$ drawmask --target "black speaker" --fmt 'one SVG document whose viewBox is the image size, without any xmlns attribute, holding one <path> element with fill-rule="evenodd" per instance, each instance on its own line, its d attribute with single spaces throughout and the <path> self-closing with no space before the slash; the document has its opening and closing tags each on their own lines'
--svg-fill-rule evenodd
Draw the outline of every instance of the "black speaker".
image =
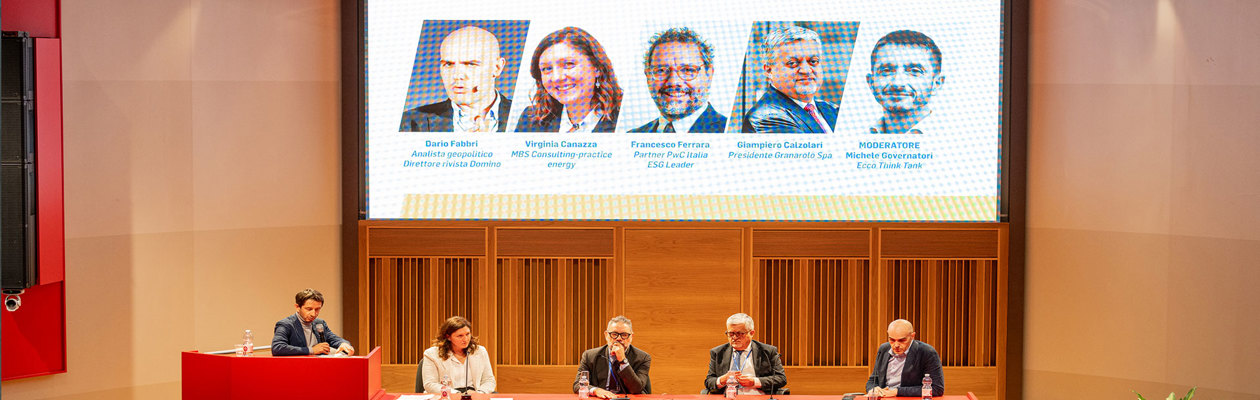
<svg viewBox="0 0 1260 400">
<path fill-rule="evenodd" d="M 3 62 L 0 66 L 0 132 L 0 286 L 7 293 L 21 291 L 38 283 L 36 240 L 35 132 L 34 103 L 33 39 L 24 32 L 4 32 L 0 41 L 0 58 Z"/>
</svg>

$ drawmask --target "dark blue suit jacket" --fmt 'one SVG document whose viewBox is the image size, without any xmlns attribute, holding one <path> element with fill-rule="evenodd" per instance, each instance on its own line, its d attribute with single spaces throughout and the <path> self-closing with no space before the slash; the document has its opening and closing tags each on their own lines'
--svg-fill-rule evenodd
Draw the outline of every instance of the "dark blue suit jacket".
<svg viewBox="0 0 1260 400">
<path fill-rule="evenodd" d="M 518 132 L 558 132 L 561 124 L 560 120 L 562 112 L 555 113 L 547 115 L 542 121 L 536 122 L 532 121 L 529 117 L 532 113 L 535 106 L 531 105 L 525 109 L 522 113 L 515 131 Z M 614 117 L 610 119 L 601 119 L 594 129 L 594 132 L 613 132 L 616 127 L 617 119 Z"/>
<path fill-rule="evenodd" d="M 309 346 L 305 339 L 301 322 L 295 313 L 277 322 L 275 328 L 271 350 L 272 356 L 310 355 Z M 312 327 L 323 324 L 325 328 L 323 334 L 315 333 L 316 338 L 328 343 L 334 351 L 343 343 L 349 342 L 333 333 L 324 320 L 317 318 L 312 323 Z"/>
<path fill-rule="evenodd" d="M 767 90 L 753 107 L 745 114 L 742 124 L 742 132 L 747 133 L 824 133 L 823 128 L 800 106 L 772 86 L 768 86 Z M 814 101 L 820 114 L 829 125 L 834 127 L 838 113 L 838 106 L 816 97 Z"/>
<path fill-rule="evenodd" d="M 897 397 L 920 397 L 922 393 L 922 381 L 925 374 L 930 374 L 932 378 L 932 387 L 933 396 L 942 396 L 944 392 L 944 381 L 941 363 L 938 353 L 932 346 L 920 341 L 914 341 L 907 353 L 907 357 L 902 370 L 901 382 L 897 390 Z M 877 358 L 865 388 L 868 392 L 875 387 L 887 387 L 887 369 L 891 356 L 889 355 L 890 347 L 889 343 L 883 343 L 877 350 Z"/>
<path fill-rule="evenodd" d="M 688 132 L 693 133 L 724 133 L 727 122 L 727 117 L 719 113 L 709 104 L 691 127 Z M 631 133 L 650 132 L 658 132 L 660 119 L 657 118 L 640 127 L 630 130 Z"/>
<path fill-rule="evenodd" d="M 447 100 L 410 109 L 403 114 L 399 132 L 454 132 L 453 119 L 453 110 L 451 100 Z M 511 106 L 511 101 L 500 94 L 498 112 L 498 131 L 502 133 L 506 129 L 509 111 Z"/>
</svg>

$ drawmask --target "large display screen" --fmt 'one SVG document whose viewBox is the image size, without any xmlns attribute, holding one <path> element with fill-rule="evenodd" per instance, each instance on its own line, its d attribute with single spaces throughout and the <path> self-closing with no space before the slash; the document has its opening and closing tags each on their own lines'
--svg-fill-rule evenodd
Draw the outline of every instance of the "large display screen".
<svg viewBox="0 0 1260 400">
<path fill-rule="evenodd" d="M 999 215 L 1003 88 L 1003 0 L 690 1 L 460 1 L 366 0 L 364 55 L 368 219 L 667 220 L 882 221 L 996 221 Z"/>
</svg>

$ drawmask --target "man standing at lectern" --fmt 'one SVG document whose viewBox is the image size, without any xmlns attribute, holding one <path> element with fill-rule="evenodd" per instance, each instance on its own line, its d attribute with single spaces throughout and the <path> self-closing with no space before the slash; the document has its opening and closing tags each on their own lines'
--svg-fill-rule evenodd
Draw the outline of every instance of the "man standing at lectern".
<svg viewBox="0 0 1260 400">
<path fill-rule="evenodd" d="M 940 396 L 944 395 L 944 381 L 940 359 L 936 350 L 928 344 L 915 340 L 914 326 L 908 321 L 901 318 L 889 324 L 888 330 L 888 342 L 881 345 L 877 351 L 875 364 L 866 384 L 867 396 L 894 397 L 921 397 L 924 374 L 930 374 L 932 381 L 932 396 Z"/>
<path fill-rule="evenodd" d="M 770 394 L 786 394 L 777 392 L 786 385 L 786 377 L 777 347 L 754 340 L 755 331 L 753 319 L 748 314 L 738 313 L 727 318 L 725 334 L 729 343 L 714 347 L 710 352 L 710 363 L 705 382 L 705 386 L 710 394 L 723 394 L 730 376 L 734 376 L 739 385 L 738 394 L 751 394 L 755 395 Z"/>
<path fill-rule="evenodd" d="M 649 375 L 651 355 L 631 345 L 633 333 L 631 320 L 623 316 L 616 316 L 608 322 L 605 334 L 607 345 L 587 350 L 581 356 L 578 367 L 579 372 L 588 371 L 591 394 L 599 398 L 610 399 L 619 394 L 651 394 Z M 578 382 L 575 377 L 573 392 L 578 392 Z"/>
<path fill-rule="evenodd" d="M 276 322 L 271 349 L 272 356 L 281 356 L 331 354 L 342 352 L 348 355 L 353 355 L 355 351 L 351 344 L 331 331 L 324 320 L 317 318 L 324 302 L 322 294 L 316 290 L 308 288 L 297 293 L 295 297 L 296 313 Z"/>
</svg>

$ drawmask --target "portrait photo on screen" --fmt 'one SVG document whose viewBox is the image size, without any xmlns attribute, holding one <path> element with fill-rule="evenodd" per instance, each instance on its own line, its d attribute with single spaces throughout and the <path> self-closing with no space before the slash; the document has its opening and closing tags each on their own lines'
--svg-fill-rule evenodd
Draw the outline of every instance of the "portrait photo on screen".
<svg viewBox="0 0 1260 400">
<path fill-rule="evenodd" d="M 736 21 L 699 21 L 669 22 L 647 21 L 640 31 L 640 73 L 625 74 L 624 82 L 627 92 L 622 114 L 625 123 L 621 127 L 632 133 L 724 133 L 728 124 L 728 114 L 733 104 L 749 31 L 749 23 Z"/>
<path fill-rule="evenodd" d="M 732 115 L 739 116 L 736 131 L 746 133 L 833 133 L 846 85 L 846 79 L 859 23 L 851 21 L 815 22 L 811 21 L 783 22 L 762 21 L 754 23 L 747 47 L 745 65 Z"/>
<path fill-rule="evenodd" d="M 399 126 L 399 132 L 502 132 L 506 130 L 516 78 L 529 25 L 527 20 L 426 20 L 421 32 L 401 120 Z"/>
<path fill-rule="evenodd" d="M 617 126 L 623 94 L 614 65 L 604 44 L 587 30 L 575 25 L 548 31 L 532 48 L 532 54 L 527 59 L 523 74 L 527 71 L 531 87 L 525 107 L 520 113 L 515 132 L 559 132 L 574 133 L 613 132 Z"/>
</svg>

